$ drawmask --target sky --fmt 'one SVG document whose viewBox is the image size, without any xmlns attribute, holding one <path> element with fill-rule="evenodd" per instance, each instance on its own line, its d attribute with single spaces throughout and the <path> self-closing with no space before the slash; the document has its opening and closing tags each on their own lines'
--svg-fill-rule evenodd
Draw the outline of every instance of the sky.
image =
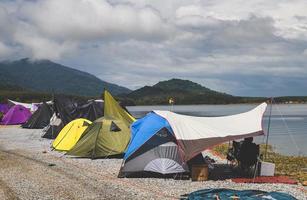
<svg viewBox="0 0 307 200">
<path fill-rule="evenodd" d="M 84 71 L 91 73 L 103 80 L 133 89 L 139 88 L 145 85 L 153 85 L 159 81 L 174 78 L 188 79 L 215 90 L 241 96 L 272 96 L 307 95 L 307 0 L 255 0 L 251 1 L 239 0 L 93 0 L 0 0 L 0 60 L 12 60 L 28 57 L 34 60 L 39 59 L 48 59 Z"/>
</svg>

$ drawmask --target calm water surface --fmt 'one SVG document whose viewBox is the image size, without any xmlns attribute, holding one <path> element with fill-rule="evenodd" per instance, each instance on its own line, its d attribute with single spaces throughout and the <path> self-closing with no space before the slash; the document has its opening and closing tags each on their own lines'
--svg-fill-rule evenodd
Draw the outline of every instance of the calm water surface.
<svg viewBox="0 0 307 200">
<path fill-rule="evenodd" d="M 281 105 L 272 105 L 272 112 L 269 139 L 269 143 L 274 146 L 276 151 L 286 155 L 307 155 L 307 104 L 285 104 Z M 153 110 L 171 110 L 177 113 L 195 116 L 220 116 L 236 114 L 247 111 L 257 106 L 256 104 L 237 104 L 233 105 L 176 105 L 172 107 L 167 105 L 168 106 L 132 106 L 127 108 L 132 114 L 138 118 Z M 264 128 L 266 134 L 268 131 L 269 105 L 264 118 Z M 255 139 L 257 143 L 261 143 L 265 141 L 265 136 L 259 136 Z"/>
</svg>

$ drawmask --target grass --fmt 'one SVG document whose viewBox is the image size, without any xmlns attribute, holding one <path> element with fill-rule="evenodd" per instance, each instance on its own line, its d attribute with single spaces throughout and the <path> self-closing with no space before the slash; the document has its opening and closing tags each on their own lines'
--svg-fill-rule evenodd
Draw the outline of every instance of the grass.
<svg viewBox="0 0 307 200">
<path fill-rule="evenodd" d="M 287 156 L 274 152 L 272 146 L 268 146 L 267 156 L 268 157 L 261 160 L 268 162 L 275 163 L 275 175 L 283 175 L 288 176 L 302 183 L 307 180 L 307 157 L 305 156 Z M 228 149 L 228 144 L 222 144 L 214 147 L 213 150 L 222 155 L 226 156 Z M 265 145 L 261 143 L 260 147 L 260 151 L 262 155 L 264 155 L 265 149 Z"/>
</svg>

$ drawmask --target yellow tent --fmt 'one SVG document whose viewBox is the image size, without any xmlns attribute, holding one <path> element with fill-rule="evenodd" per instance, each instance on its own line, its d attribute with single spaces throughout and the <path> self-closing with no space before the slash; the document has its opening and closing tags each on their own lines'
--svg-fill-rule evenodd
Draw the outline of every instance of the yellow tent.
<svg viewBox="0 0 307 200">
<path fill-rule="evenodd" d="M 61 151 L 67 151 L 71 149 L 78 141 L 82 135 L 83 133 L 92 122 L 86 119 L 81 118 L 72 121 L 65 126 L 60 132 L 54 141 L 52 145 L 54 149 Z"/>
<path fill-rule="evenodd" d="M 98 119 L 91 124 L 77 143 L 71 150 L 67 152 L 67 155 L 71 155 L 83 157 L 97 158 L 102 157 L 107 157 L 109 156 L 123 154 L 127 148 L 131 137 L 130 128 L 131 123 L 135 122 L 135 118 L 128 113 L 125 109 L 121 107 L 108 91 L 105 90 L 104 95 L 104 117 Z"/>
</svg>

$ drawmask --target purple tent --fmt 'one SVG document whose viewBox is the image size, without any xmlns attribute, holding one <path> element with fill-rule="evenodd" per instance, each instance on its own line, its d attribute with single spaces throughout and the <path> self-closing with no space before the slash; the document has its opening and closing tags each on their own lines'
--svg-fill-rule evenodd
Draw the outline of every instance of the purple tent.
<svg viewBox="0 0 307 200">
<path fill-rule="evenodd" d="M 7 113 L 4 116 L 0 124 L 3 125 L 11 125 L 22 124 L 26 122 L 31 116 L 31 112 L 26 108 L 24 106 L 18 105 L 14 105 L 16 106 L 11 107 Z"/>
<path fill-rule="evenodd" d="M 8 104 L 0 104 L 0 112 L 4 114 L 6 114 L 8 112 L 9 108 L 10 108 Z"/>
</svg>

